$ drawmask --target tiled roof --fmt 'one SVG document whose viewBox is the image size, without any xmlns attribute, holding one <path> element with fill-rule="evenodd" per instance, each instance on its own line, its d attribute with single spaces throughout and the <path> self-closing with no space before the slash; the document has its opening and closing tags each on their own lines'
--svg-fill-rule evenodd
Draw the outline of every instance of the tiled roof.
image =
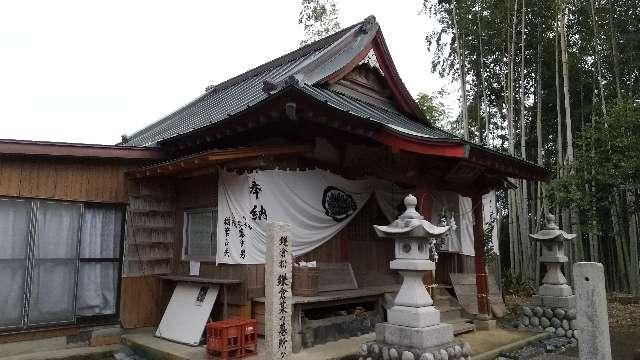
<svg viewBox="0 0 640 360">
<path fill-rule="evenodd" d="M 212 124 L 251 106 L 267 98 L 270 95 L 262 90 L 264 81 L 287 77 L 301 65 L 315 59 L 338 40 L 362 23 L 359 23 L 298 49 L 210 88 L 201 96 L 174 112 L 129 136 L 127 141 L 119 145 L 136 146 L 151 146 L 162 140 Z"/>
<path fill-rule="evenodd" d="M 391 108 L 378 106 L 332 90 L 317 86 L 303 85 L 298 87 L 303 92 L 331 106 L 340 110 L 349 112 L 359 117 L 379 123 L 396 132 L 399 132 L 406 136 L 413 137 L 426 138 L 431 140 L 442 139 L 450 139 L 461 140 L 457 136 L 415 120 Z"/>
<path fill-rule="evenodd" d="M 452 136 L 442 131 L 430 127 L 417 119 L 412 119 L 393 109 L 379 107 L 321 87 L 318 83 L 344 67 L 369 46 L 372 39 L 379 30 L 379 26 L 372 16 L 361 22 L 315 42 L 210 88 L 206 93 L 178 110 L 128 137 L 121 145 L 134 146 L 152 146 L 164 140 L 211 125 L 263 101 L 291 84 L 285 80 L 295 76 L 298 88 L 309 95 L 326 102 L 330 105 L 382 124 L 407 135 L 426 137 L 431 139 L 448 138 Z M 264 86 L 266 81 L 273 85 L 273 91 L 265 91 Z"/>
</svg>

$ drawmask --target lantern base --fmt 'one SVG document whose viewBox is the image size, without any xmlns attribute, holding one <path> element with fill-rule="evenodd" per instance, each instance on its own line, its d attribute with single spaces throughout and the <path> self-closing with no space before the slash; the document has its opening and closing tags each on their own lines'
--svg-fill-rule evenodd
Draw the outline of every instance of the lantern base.
<svg viewBox="0 0 640 360">
<path fill-rule="evenodd" d="M 553 308 L 562 308 L 571 309 L 576 307 L 576 302 L 575 295 L 565 296 L 563 297 L 553 296 L 533 295 L 531 299 L 531 306 L 537 306 Z"/>
<path fill-rule="evenodd" d="M 453 329 L 452 325 L 444 323 L 426 327 L 418 328 L 411 327 L 386 323 L 376 324 L 376 342 L 383 343 L 391 345 L 422 349 L 425 349 L 442 345 L 447 344 L 453 341 Z"/>
<path fill-rule="evenodd" d="M 538 293 L 541 297 L 542 296 L 565 297 L 570 296 L 573 294 L 570 286 L 566 284 L 559 285 L 555 284 L 544 284 L 540 286 Z"/>
<path fill-rule="evenodd" d="M 396 325 L 419 328 L 432 326 L 440 323 L 440 313 L 436 308 L 432 306 L 416 308 L 415 307 L 399 306 L 393 306 L 391 309 L 387 310 L 388 323 Z"/>
</svg>

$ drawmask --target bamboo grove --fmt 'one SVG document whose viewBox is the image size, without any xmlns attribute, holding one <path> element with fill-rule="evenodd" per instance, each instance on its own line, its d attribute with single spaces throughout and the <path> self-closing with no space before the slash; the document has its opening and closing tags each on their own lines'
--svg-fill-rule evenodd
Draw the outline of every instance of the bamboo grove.
<svg viewBox="0 0 640 360">
<path fill-rule="evenodd" d="M 502 225 L 501 248 L 503 267 L 533 283 L 540 272 L 536 261 L 539 250 L 528 239 L 528 234 L 539 229 L 545 212 L 554 213 L 564 229 L 578 234 L 578 239 L 569 248 L 570 261 L 598 261 L 605 265 L 609 291 L 639 294 L 638 255 L 638 212 L 640 181 L 640 145 L 636 138 L 640 133 L 640 6 L 639 0 L 569 0 L 547 1 L 507 0 L 425 0 L 423 5 L 429 21 L 435 21 L 434 29 L 425 39 L 432 56 L 431 71 L 456 80 L 460 89 L 460 113 L 447 126 L 471 141 L 482 143 L 521 158 L 554 169 L 554 179 L 548 184 L 514 181 L 516 188 L 500 195 Z"/>
</svg>

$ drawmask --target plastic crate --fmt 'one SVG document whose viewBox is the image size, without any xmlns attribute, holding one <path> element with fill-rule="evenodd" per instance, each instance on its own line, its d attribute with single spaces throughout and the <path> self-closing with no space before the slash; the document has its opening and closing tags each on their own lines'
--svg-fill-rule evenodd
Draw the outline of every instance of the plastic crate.
<svg viewBox="0 0 640 360">
<path fill-rule="evenodd" d="M 207 351 L 214 359 L 236 359 L 258 354 L 257 329 L 257 321 L 253 319 L 229 319 L 221 321 L 209 323 L 207 326 Z"/>
</svg>

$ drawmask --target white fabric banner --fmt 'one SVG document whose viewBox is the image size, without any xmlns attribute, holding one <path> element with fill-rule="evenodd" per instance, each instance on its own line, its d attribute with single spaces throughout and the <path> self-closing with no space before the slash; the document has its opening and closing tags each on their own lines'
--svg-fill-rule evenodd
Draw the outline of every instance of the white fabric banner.
<svg viewBox="0 0 640 360">
<path fill-rule="evenodd" d="M 312 250 L 332 238 L 356 215 L 372 194 L 373 186 L 371 180 L 349 180 L 324 170 L 317 169 L 302 171 L 267 170 L 239 175 L 221 169 L 218 184 L 218 215 L 216 259 L 218 263 L 239 264 L 261 264 L 265 262 L 265 224 L 267 220 L 280 221 L 290 224 L 294 256 L 300 255 Z"/>
<path fill-rule="evenodd" d="M 465 255 L 475 256 L 473 233 L 473 211 L 471 198 L 461 196 L 456 193 L 447 191 L 433 192 L 432 215 L 431 222 L 438 225 L 443 215 L 448 219 L 446 225 L 453 225 L 450 235 L 446 237 L 447 242 L 445 251 L 452 252 L 458 252 Z M 486 229 L 489 223 L 493 223 L 494 227 L 492 233 L 492 241 L 496 254 L 499 254 L 498 231 L 496 219 L 496 212 L 495 191 L 492 191 L 482 196 L 483 210 L 483 225 Z"/>
</svg>

